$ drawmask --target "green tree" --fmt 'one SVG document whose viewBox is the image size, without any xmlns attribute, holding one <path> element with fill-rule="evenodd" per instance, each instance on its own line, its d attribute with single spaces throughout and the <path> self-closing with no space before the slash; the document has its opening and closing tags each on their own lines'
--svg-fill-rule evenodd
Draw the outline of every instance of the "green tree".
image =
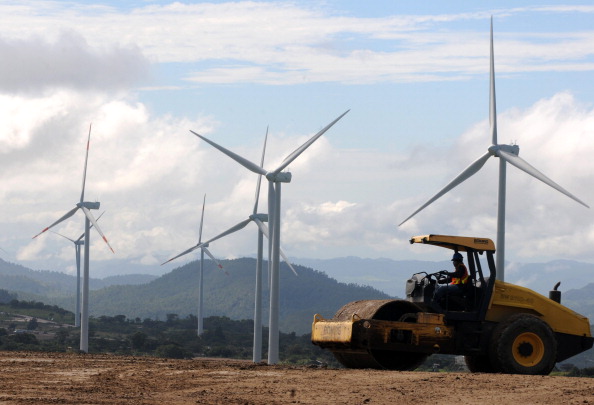
<svg viewBox="0 0 594 405">
<path fill-rule="evenodd" d="M 27 345 L 36 345 L 39 343 L 35 335 L 28 333 L 18 333 L 16 334 L 11 336 L 12 340 L 17 343 Z"/>
<path fill-rule="evenodd" d="M 9 292 L 9 291 L 2 289 L 0 289 L 0 303 L 8 303 L 15 299 L 16 299 L 16 295 Z"/>
<path fill-rule="evenodd" d="M 156 351 L 156 356 L 164 358 L 170 358 L 183 359 L 191 357 L 183 348 L 176 344 L 166 344 L 158 347 Z"/>
<path fill-rule="evenodd" d="M 69 337 L 69 333 L 67 329 L 63 328 L 60 328 L 56 333 L 56 340 L 59 344 L 63 345 L 65 344 L 68 337 Z"/>
<path fill-rule="evenodd" d="M 36 330 L 38 327 L 39 326 L 38 321 L 36 318 L 31 318 L 27 324 L 26 330 Z"/>
<path fill-rule="evenodd" d="M 126 316 L 124 315 L 117 315 L 113 317 L 113 318 L 116 323 L 125 323 L 126 321 Z"/>
<path fill-rule="evenodd" d="M 145 344 L 148 337 L 145 333 L 138 331 L 131 335 L 130 340 L 133 349 L 135 350 L 139 350 L 139 351 L 143 349 Z"/>
</svg>

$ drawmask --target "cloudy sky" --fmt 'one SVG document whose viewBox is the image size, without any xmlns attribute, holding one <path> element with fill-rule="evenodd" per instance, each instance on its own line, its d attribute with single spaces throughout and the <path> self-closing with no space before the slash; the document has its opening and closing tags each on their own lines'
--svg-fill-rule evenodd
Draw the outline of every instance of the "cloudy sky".
<svg viewBox="0 0 594 405">
<path fill-rule="evenodd" d="M 74 272 L 73 248 L 68 241 L 49 232 L 32 241 L 31 237 L 75 206 L 80 196 L 87 132 L 92 122 L 86 198 L 101 203 L 101 226 L 115 251 L 113 255 L 94 233 L 91 260 L 97 264 L 128 261 L 151 268 L 197 243 L 202 199 L 207 194 L 203 238 L 213 237 L 251 214 L 257 177 L 190 133 L 190 129 L 258 163 L 267 126 L 269 135 L 265 167 L 271 168 L 312 135 L 349 108 L 350 112 L 289 167 L 294 179 L 283 187 L 281 244 L 292 258 L 327 258 L 349 256 L 402 259 L 443 259 L 443 251 L 411 247 L 407 241 L 411 235 L 429 233 L 495 237 L 498 159 L 491 159 L 478 174 L 398 228 L 399 223 L 489 148 L 489 24 L 492 15 L 494 26 L 499 143 L 518 143 L 523 158 L 594 208 L 594 8 L 585 2 L 533 1 L 466 2 L 320 1 L 127 1 L 5 1 L 0 4 L 0 183 L 0 257 L 34 268 Z M 594 262 L 594 209 L 587 209 L 511 166 L 508 170 L 507 261 L 530 262 L 563 258 Z M 212 244 L 210 251 L 221 259 L 255 254 L 257 229 L 250 224 L 245 230 Z M 84 228 L 82 212 L 55 228 L 68 237 L 78 237 Z M 197 257 L 190 255 L 163 267 L 167 271 Z M 266 193 L 263 189 L 260 207 L 266 208 Z"/>
</svg>

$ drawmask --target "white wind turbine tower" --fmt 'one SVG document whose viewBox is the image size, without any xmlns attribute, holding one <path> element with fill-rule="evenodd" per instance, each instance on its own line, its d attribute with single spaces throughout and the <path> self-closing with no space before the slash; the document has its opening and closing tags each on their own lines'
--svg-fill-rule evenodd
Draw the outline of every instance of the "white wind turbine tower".
<svg viewBox="0 0 594 405">
<path fill-rule="evenodd" d="M 269 335 L 268 364 L 277 364 L 279 360 L 279 278 L 280 256 L 280 220 L 281 198 L 281 184 L 291 182 L 291 173 L 282 171 L 349 111 L 349 109 L 321 130 L 306 142 L 286 157 L 282 163 L 275 170 L 268 171 L 256 164 L 232 152 L 227 149 L 192 131 L 197 136 L 225 154 L 249 170 L 265 176 L 269 182 L 269 190 L 268 197 L 270 232 L 272 241 L 271 246 L 271 269 Z"/>
<path fill-rule="evenodd" d="M 262 295 L 263 253 L 263 236 L 266 236 L 270 241 L 268 228 L 264 222 L 268 222 L 268 214 L 258 213 L 258 206 L 260 191 L 261 179 L 262 175 L 258 174 L 257 186 L 255 196 L 255 202 L 252 213 L 247 219 L 237 224 L 206 242 L 204 243 L 209 243 L 242 229 L 252 221 L 258 226 L 258 242 L 256 268 L 255 297 L 254 310 L 254 327 L 253 350 L 253 362 L 258 364 L 262 359 Z M 296 276 L 297 273 L 280 247 L 278 252 Z M 268 132 L 267 130 L 264 144 L 260 166 L 263 168 Z"/>
<path fill-rule="evenodd" d="M 89 149 L 90 141 L 91 127 L 90 125 L 89 130 L 84 168 L 83 174 L 82 189 L 80 200 L 75 207 L 49 226 L 44 229 L 33 238 L 37 237 L 51 228 L 74 215 L 80 208 L 85 215 L 84 260 L 84 265 L 81 320 L 80 351 L 84 352 L 88 352 L 88 334 L 89 330 L 88 315 L 89 291 L 89 269 L 90 247 L 90 234 L 91 224 L 93 225 L 112 252 L 114 252 L 111 246 L 95 220 L 90 210 L 97 210 L 100 206 L 100 202 L 90 202 L 84 201 L 85 184 Z"/>
<path fill-rule="evenodd" d="M 198 244 L 192 247 L 163 263 L 162 265 L 166 264 L 199 248 L 201 249 L 199 273 L 198 306 L 198 312 L 197 316 L 198 320 L 197 331 L 198 336 L 202 335 L 203 331 L 203 296 L 204 252 L 222 269 L 222 265 L 218 262 L 208 249 L 209 242 L 203 243 L 201 242 L 205 204 L 206 193 L 204 196 L 199 231 L 199 239 Z"/>
<path fill-rule="evenodd" d="M 75 254 L 77 273 L 77 279 L 75 313 L 75 327 L 80 327 L 80 303 L 81 299 L 80 288 L 81 285 L 80 280 L 80 247 L 84 245 L 84 239 L 85 233 L 83 233 L 75 240 L 68 237 L 57 232 L 50 231 L 68 240 L 74 244 L 75 250 Z M 103 213 L 97 218 L 98 222 Z"/>
<path fill-rule="evenodd" d="M 490 157 L 494 156 L 500 158 L 499 165 L 498 210 L 497 216 L 496 259 L 497 279 L 504 281 L 505 221 L 506 186 L 506 162 L 525 172 L 588 208 L 590 207 L 518 156 L 519 152 L 519 145 L 497 144 L 497 132 L 494 65 L 493 36 L 493 24 L 491 19 L 490 42 L 490 107 L 489 111 L 490 129 L 492 143 L 488 148 L 487 152 L 470 165 L 440 191 L 432 197 L 412 214 L 398 225 L 403 224 L 430 204 L 479 171 Z"/>
</svg>

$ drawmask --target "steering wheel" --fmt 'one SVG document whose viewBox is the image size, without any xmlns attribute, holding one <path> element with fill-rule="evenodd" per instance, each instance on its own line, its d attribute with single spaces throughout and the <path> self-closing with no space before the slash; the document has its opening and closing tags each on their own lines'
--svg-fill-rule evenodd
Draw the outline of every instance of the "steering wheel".
<svg viewBox="0 0 594 405">
<path fill-rule="evenodd" d="M 449 281 L 449 276 L 447 271 L 446 270 L 442 270 L 434 274 L 435 278 L 436 278 L 438 283 L 441 284 L 447 284 Z"/>
</svg>

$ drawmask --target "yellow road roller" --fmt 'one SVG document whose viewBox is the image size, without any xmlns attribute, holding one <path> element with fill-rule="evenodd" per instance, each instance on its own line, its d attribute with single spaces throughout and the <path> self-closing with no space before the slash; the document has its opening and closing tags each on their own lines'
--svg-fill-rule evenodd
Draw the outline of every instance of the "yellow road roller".
<svg viewBox="0 0 594 405">
<path fill-rule="evenodd" d="M 495 246 L 492 240 L 484 238 L 438 235 L 424 235 L 411 238 L 410 242 L 447 248 L 465 257 L 467 279 L 455 289 L 446 289 L 445 295 L 435 293 L 451 280 L 446 271 L 433 273 L 423 272 L 413 274 L 406 284 L 406 298 L 394 300 L 362 300 L 345 304 L 330 320 L 315 314 L 312 326 L 312 343 L 333 352 L 338 361 L 347 368 L 367 368 L 397 370 L 414 370 L 433 353 L 463 355 L 470 372 L 477 372 L 546 375 L 552 371 L 555 364 L 591 348 L 594 342 L 588 318 L 577 313 L 561 304 L 561 295 L 556 286 L 547 297 L 523 287 L 497 280 L 494 257 Z"/>
</svg>

